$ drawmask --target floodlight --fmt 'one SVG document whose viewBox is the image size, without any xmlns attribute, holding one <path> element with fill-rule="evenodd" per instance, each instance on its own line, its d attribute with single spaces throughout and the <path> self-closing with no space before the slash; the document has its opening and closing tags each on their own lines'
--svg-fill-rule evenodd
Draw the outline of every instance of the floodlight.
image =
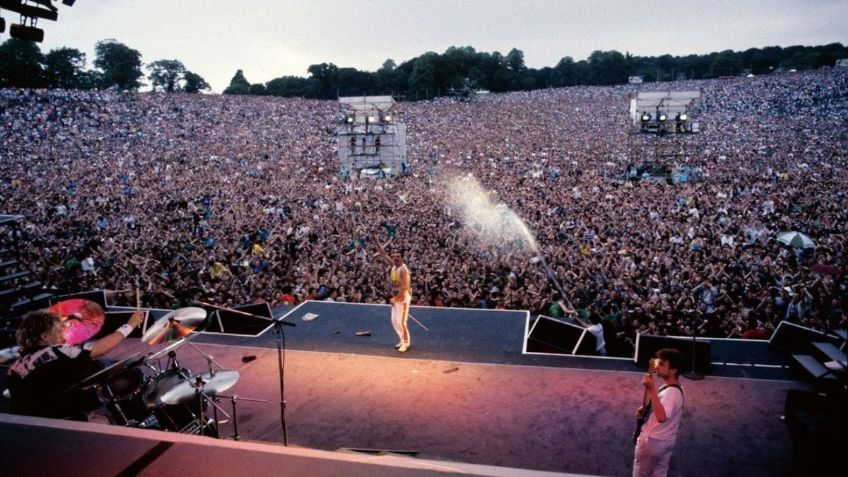
<svg viewBox="0 0 848 477">
<path fill-rule="evenodd" d="M 10 37 L 18 39 L 33 42 L 42 42 L 44 38 L 44 30 L 34 27 L 18 24 L 12 24 L 10 28 Z"/>
</svg>

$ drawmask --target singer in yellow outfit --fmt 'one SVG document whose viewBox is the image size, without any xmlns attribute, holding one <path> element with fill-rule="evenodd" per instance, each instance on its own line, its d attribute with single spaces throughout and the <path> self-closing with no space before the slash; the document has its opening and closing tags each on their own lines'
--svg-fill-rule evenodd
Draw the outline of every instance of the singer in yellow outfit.
<svg viewBox="0 0 848 477">
<path fill-rule="evenodd" d="M 409 271 L 403 260 L 402 254 L 398 251 L 393 252 L 390 256 L 385 250 L 383 245 L 378 243 L 381 256 L 392 267 L 390 271 L 390 279 L 395 290 L 395 294 L 390 298 L 391 308 L 391 316 L 392 324 L 401 341 L 394 347 L 400 352 L 405 352 L 409 349 L 411 342 L 408 326 L 409 309 L 411 302 L 412 295 L 411 290 L 411 280 Z"/>
</svg>

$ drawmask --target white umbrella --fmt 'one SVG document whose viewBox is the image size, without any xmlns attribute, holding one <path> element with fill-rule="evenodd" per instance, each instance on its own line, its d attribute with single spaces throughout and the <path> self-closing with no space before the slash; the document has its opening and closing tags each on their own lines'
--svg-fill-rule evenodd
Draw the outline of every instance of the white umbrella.
<svg viewBox="0 0 848 477">
<path fill-rule="evenodd" d="M 815 248 L 816 246 L 812 239 L 810 237 L 803 233 L 795 231 L 781 233 L 777 236 L 777 240 L 787 245 L 790 245 L 797 248 Z"/>
</svg>

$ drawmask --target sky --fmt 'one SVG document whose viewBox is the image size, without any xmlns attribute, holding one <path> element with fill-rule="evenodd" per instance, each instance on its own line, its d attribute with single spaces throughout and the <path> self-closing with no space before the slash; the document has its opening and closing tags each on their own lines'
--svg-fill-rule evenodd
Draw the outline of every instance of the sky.
<svg viewBox="0 0 848 477">
<path fill-rule="evenodd" d="M 164 59 L 176 59 L 201 76 L 220 94 L 240 68 L 250 83 L 262 83 L 285 75 L 308 77 L 308 66 L 324 62 L 375 72 L 389 57 L 399 64 L 428 51 L 443 53 L 449 46 L 472 46 L 478 51 L 508 53 L 513 47 L 523 51 L 528 68 L 553 66 L 566 55 L 579 62 L 596 50 L 616 50 L 642 56 L 701 54 L 729 49 L 738 51 L 769 46 L 848 44 L 848 0 L 831 0 L 487 0 L 78 0 L 72 7 L 53 0 L 58 9 L 58 22 L 41 20 L 37 26 L 46 30 L 41 52 L 68 46 L 86 53 L 89 68 L 93 68 L 95 43 L 111 38 L 139 51 L 145 64 Z M 18 15 L 2 10 L 7 25 L 18 22 Z M 8 40 L 8 28 L 0 41 Z"/>
</svg>

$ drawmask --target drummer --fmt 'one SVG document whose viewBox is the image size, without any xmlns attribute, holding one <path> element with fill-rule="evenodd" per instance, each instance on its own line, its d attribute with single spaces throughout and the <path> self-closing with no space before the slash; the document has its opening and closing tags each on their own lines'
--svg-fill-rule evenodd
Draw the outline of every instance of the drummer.
<svg viewBox="0 0 848 477">
<path fill-rule="evenodd" d="M 104 367 L 97 359 L 111 352 L 142 322 L 143 314 L 137 310 L 125 324 L 112 333 L 96 341 L 78 345 L 65 344 L 63 323 L 58 315 L 47 310 L 37 310 L 26 315 L 17 332 L 17 340 L 21 356 L 9 369 L 6 381 L 11 397 L 9 411 L 14 414 L 78 420 L 85 421 L 87 413 L 101 406 L 96 394 L 90 390 L 76 390 L 68 393 L 68 389 Z"/>
</svg>

